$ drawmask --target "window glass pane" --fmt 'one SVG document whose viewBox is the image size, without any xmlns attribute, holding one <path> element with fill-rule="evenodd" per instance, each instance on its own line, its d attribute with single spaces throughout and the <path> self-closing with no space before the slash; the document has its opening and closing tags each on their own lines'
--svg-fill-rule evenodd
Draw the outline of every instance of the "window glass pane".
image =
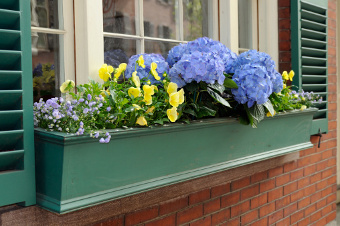
<svg viewBox="0 0 340 226">
<path fill-rule="evenodd" d="M 178 22 L 176 22 L 176 18 L 178 18 L 175 8 L 176 8 L 176 2 L 178 1 L 172 0 L 167 1 L 163 0 L 155 0 L 151 1 L 144 1 L 143 3 L 144 27 L 144 36 L 155 37 L 169 39 L 180 39 L 176 36 L 178 32 L 177 33 Z"/>
<path fill-rule="evenodd" d="M 59 88 L 64 79 L 59 75 L 61 74 L 60 69 L 59 41 L 59 35 L 48 34 L 32 32 L 32 59 L 33 79 L 34 101 L 38 101 L 41 97 L 45 100 L 56 96 L 60 96 L 60 92 Z"/>
<path fill-rule="evenodd" d="M 177 43 L 168 42 L 154 41 L 147 41 L 146 39 L 145 44 L 145 53 L 156 53 L 160 54 L 164 57 L 165 61 L 168 55 L 169 50 L 175 46 L 179 44 Z"/>
<path fill-rule="evenodd" d="M 59 29 L 58 10 L 58 0 L 31 0 L 31 10 L 32 8 L 31 17 L 31 25 L 37 27 L 51 28 L 55 29 Z"/>
<path fill-rule="evenodd" d="M 105 37 L 104 40 L 104 61 L 105 63 L 113 66 L 114 67 L 118 67 L 120 63 L 128 63 L 128 61 L 131 56 L 136 54 L 136 40 L 123 39 L 117 38 L 109 38 Z"/>
<path fill-rule="evenodd" d="M 104 32 L 119 33 L 136 35 L 135 20 L 135 0 L 103 0 L 103 14 Z"/>
<path fill-rule="evenodd" d="M 209 36 L 208 31 L 208 4 L 212 4 L 208 2 L 210 1 L 208 0 L 183 0 L 183 15 L 184 19 L 183 23 L 184 29 L 184 40 L 190 41 L 200 37 L 206 36 L 208 37 Z"/>
<path fill-rule="evenodd" d="M 252 1 L 250 0 L 238 0 L 238 18 L 239 38 L 239 48 L 250 49 L 254 48 L 252 42 L 253 42 L 252 37 L 253 31 L 254 33 L 252 26 L 253 19 L 252 10 Z"/>
</svg>

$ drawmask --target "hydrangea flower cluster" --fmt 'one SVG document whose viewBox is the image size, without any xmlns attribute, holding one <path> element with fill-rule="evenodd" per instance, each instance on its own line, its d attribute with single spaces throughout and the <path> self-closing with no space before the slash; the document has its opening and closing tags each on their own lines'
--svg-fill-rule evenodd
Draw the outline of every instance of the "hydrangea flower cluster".
<svg viewBox="0 0 340 226">
<path fill-rule="evenodd" d="M 146 80 L 150 80 L 151 84 L 159 83 L 161 82 L 154 77 L 150 72 L 151 71 L 156 71 L 161 80 L 164 78 L 164 73 L 168 74 L 169 72 L 169 66 L 167 62 L 165 60 L 162 55 L 158 54 L 140 54 L 132 56 L 129 60 L 129 62 L 126 69 L 125 75 L 126 79 L 131 77 L 133 72 L 137 71 L 138 76 L 142 80 L 144 77 Z M 141 55 L 142 56 L 144 60 L 143 64 L 138 65 L 140 64 L 137 63 Z M 152 68 L 152 63 L 156 63 L 156 69 Z"/>
<path fill-rule="evenodd" d="M 188 44 L 181 44 L 171 49 L 169 52 L 167 60 L 171 68 L 169 75 L 172 81 L 177 83 L 181 87 L 188 83 L 194 81 L 198 82 L 203 81 L 211 84 L 217 82 L 222 85 L 225 78 L 223 72 L 229 73 L 232 62 L 236 59 L 237 55 L 231 51 L 221 43 L 205 37 L 203 37 L 187 43 Z"/>
<path fill-rule="evenodd" d="M 86 132 L 92 133 L 95 128 L 93 126 L 95 123 L 99 114 L 99 113 L 107 111 L 104 98 L 100 95 L 96 98 L 93 98 L 89 93 L 86 99 L 82 98 L 69 101 L 65 101 L 62 97 L 58 98 L 59 97 L 48 99 L 45 103 L 41 98 L 39 102 L 35 102 L 33 110 L 34 112 L 34 125 L 43 128 L 47 128 L 51 131 L 57 131 L 69 133 L 73 133 L 77 135 L 82 135 Z M 109 136 L 106 136 L 105 141 L 109 142 Z M 98 135 L 94 137 L 99 138 L 99 131 Z"/>
<path fill-rule="evenodd" d="M 283 82 L 281 74 L 275 70 L 275 63 L 268 54 L 254 50 L 250 50 L 239 55 L 233 63 L 231 67 L 231 73 L 234 73 L 233 78 L 239 88 L 237 89 L 232 89 L 232 92 L 236 99 L 239 103 L 243 104 L 247 103 L 248 107 L 252 107 L 256 101 L 258 104 L 262 104 L 268 101 L 268 97 L 270 96 L 273 91 L 277 93 L 281 91 L 283 87 Z"/>
<path fill-rule="evenodd" d="M 219 84 L 223 84 L 225 77 L 223 73 L 224 69 L 224 64 L 220 57 L 212 53 L 202 52 L 196 51 L 190 54 L 184 54 L 180 60 L 170 69 L 169 76 L 172 82 L 176 83 L 179 87 L 183 87 L 186 83 L 190 83 L 195 80 L 198 83 L 202 81 L 209 84 L 213 84 L 217 81 Z"/>
</svg>

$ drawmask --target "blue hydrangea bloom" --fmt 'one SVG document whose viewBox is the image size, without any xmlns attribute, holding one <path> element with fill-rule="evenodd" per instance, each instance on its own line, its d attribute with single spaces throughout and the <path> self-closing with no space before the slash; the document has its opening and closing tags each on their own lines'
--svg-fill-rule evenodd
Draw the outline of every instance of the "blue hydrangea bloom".
<svg viewBox="0 0 340 226">
<path fill-rule="evenodd" d="M 283 88 L 283 82 L 281 74 L 276 71 L 275 68 L 275 63 L 271 58 L 271 56 L 265 53 L 256 51 L 257 50 L 249 50 L 239 55 L 236 60 L 233 61 L 230 72 L 233 73 L 238 69 L 244 65 L 248 64 L 255 65 L 263 66 L 267 72 L 273 85 L 273 92 L 277 92 L 276 93 L 280 92 Z"/>
<path fill-rule="evenodd" d="M 172 82 L 175 82 L 180 87 L 184 86 L 186 83 L 190 83 L 193 81 L 200 82 L 202 81 L 211 84 L 218 82 L 219 84 L 223 84 L 225 77 L 223 73 L 224 69 L 224 62 L 219 56 L 212 53 L 195 51 L 190 54 L 184 54 L 180 60 L 170 69 L 169 76 Z"/>
<path fill-rule="evenodd" d="M 168 62 L 170 67 L 171 67 L 181 60 L 181 59 L 184 55 L 185 54 L 190 54 L 196 51 L 200 52 L 211 53 L 220 57 L 224 63 L 224 72 L 229 73 L 231 68 L 231 63 L 238 57 L 235 53 L 230 50 L 224 45 L 218 41 L 213 40 L 206 37 L 202 37 L 197 39 L 193 41 L 191 41 L 186 44 L 181 44 L 177 46 L 176 46 L 170 50 L 167 58 L 167 62 Z"/>
<path fill-rule="evenodd" d="M 169 73 L 169 66 L 167 62 L 165 60 L 162 55 L 158 54 L 140 54 L 132 56 L 129 60 L 129 63 L 128 63 L 125 75 L 126 78 L 130 78 L 135 70 L 135 66 L 137 70 L 137 75 L 138 75 L 140 79 L 145 78 L 149 79 L 151 83 L 152 84 L 156 83 L 160 83 L 160 81 L 157 81 L 154 77 L 154 76 L 150 74 L 151 67 L 151 63 L 153 62 L 157 63 L 157 68 L 156 70 L 161 80 L 164 78 L 163 75 L 164 72 Z M 136 62 L 140 56 L 141 55 L 143 55 L 145 68 L 143 68 L 137 64 L 137 66 L 136 67 Z"/>
<path fill-rule="evenodd" d="M 273 91 L 273 84 L 269 75 L 267 71 L 266 67 L 256 64 L 247 64 L 241 65 L 235 69 L 234 74 L 232 79 L 235 81 L 238 86 L 238 89 L 233 89 L 231 90 L 234 97 L 237 102 L 243 104 L 247 104 L 248 107 L 252 107 L 255 103 L 260 104 L 264 104 Z"/>
</svg>

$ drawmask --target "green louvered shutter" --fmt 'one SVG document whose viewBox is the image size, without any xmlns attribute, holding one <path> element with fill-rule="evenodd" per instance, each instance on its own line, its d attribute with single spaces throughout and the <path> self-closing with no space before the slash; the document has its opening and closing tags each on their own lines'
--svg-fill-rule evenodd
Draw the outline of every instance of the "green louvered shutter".
<svg viewBox="0 0 340 226">
<path fill-rule="evenodd" d="M 32 72 L 30 18 L 30 0 L 1 0 L 0 3 L 0 206 L 19 203 L 25 206 L 35 204 L 35 187 L 34 154 L 33 108 Z"/>
<path fill-rule="evenodd" d="M 292 68 L 296 74 L 294 78 L 293 84 L 303 90 L 321 95 L 323 99 L 322 103 L 318 103 L 314 106 L 319 107 L 319 111 L 314 115 L 314 119 L 311 134 L 315 134 L 319 133 L 319 130 L 324 133 L 328 131 L 328 79 L 327 46 L 328 39 L 327 30 L 327 16 L 328 0 L 291 0 L 291 37 L 292 59 Z"/>
</svg>

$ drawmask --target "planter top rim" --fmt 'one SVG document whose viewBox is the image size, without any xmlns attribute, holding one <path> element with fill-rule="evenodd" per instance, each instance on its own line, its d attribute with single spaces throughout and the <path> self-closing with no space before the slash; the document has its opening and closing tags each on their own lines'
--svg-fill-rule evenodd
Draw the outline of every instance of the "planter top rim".
<svg viewBox="0 0 340 226">
<path fill-rule="evenodd" d="M 145 133 L 149 134 L 175 130 L 187 130 L 200 128 L 217 126 L 222 123 L 234 124 L 240 122 L 235 118 L 228 117 L 226 118 L 214 118 L 198 120 L 193 120 L 190 124 L 182 123 L 177 123 L 162 125 L 155 125 L 147 127 L 135 128 L 122 128 L 106 130 L 112 137 L 112 139 L 117 138 L 123 136 L 125 137 L 130 136 L 137 136 L 142 134 L 145 135 Z M 89 134 L 79 136 L 75 134 L 69 134 L 61 132 L 52 131 L 48 131 L 44 129 L 40 128 L 35 128 L 35 135 L 40 138 L 46 140 L 50 140 L 58 143 L 63 142 L 71 142 L 76 140 L 79 141 L 98 142 L 98 139 L 88 139 L 91 138 Z M 283 113 L 279 113 L 272 117 L 267 117 L 263 120 L 271 120 L 275 118 L 290 117 L 291 115 L 302 114 L 314 114 L 317 110 L 317 108 L 310 108 L 303 111 L 295 110 Z"/>
</svg>

